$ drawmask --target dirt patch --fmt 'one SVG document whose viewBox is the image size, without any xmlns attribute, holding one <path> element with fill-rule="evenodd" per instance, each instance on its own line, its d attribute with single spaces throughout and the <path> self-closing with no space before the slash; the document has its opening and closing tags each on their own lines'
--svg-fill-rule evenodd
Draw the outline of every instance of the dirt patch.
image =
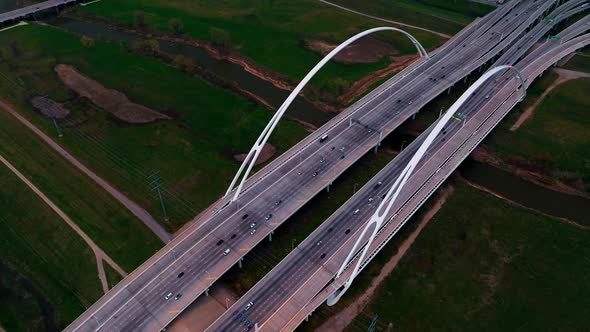
<svg viewBox="0 0 590 332">
<path fill-rule="evenodd" d="M 337 54 L 333 59 L 336 62 L 347 64 L 372 63 L 380 61 L 384 56 L 397 54 L 397 51 L 390 45 L 371 37 L 361 39 L 353 43 Z M 327 54 L 338 46 L 323 41 L 315 40 L 306 40 L 305 44 L 307 48 L 323 55 Z"/>
<path fill-rule="evenodd" d="M 366 92 L 370 88 L 377 82 L 389 77 L 402 70 L 415 61 L 418 57 L 418 55 L 405 55 L 407 56 L 391 57 L 392 63 L 385 68 L 374 72 L 357 81 L 342 95 L 338 98 L 340 103 L 344 105 L 350 105 L 361 95 Z"/>
<path fill-rule="evenodd" d="M 231 306 L 237 301 L 238 297 L 232 293 L 225 287 L 216 283 L 211 289 L 210 296 L 201 296 L 195 301 L 181 314 L 171 324 L 166 330 L 172 332 L 190 332 L 203 331 L 225 312 L 225 310 Z"/>
<path fill-rule="evenodd" d="M 65 85 L 80 95 L 89 99 L 96 105 L 109 112 L 118 119 L 128 123 L 137 124 L 147 123 L 162 119 L 170 119 L 170 117 L 142 105 L 131 102 L 126 95 L 116 90 L 106 88 L 98 82 L 81 74 L 73 67 L 69 65 L 60 64 L 55 67 L 56 73 Z"/>
<path fill-rule="evenodd" d="M 274 156 L 277 150 L 273 145 L 266 143 L 268 144 L 265 144 L 261 152 L 255 165 L 258 165 L 263 163 L 267 161 Z M 245 154 L 240 154 L 234 155 L 234 159 L 240 162 L 243 162 L 247 156 L 247 154 L 243 153 Z"/>
<path fill-rule="evenodd" d="M 58 103 L 50 99 L 45 97 L 38 96 L 31 99 L 31 103 L 35 109 L 39 110 L 39 112 L 48 117 L 52 118 L 61 119 L 66 117 L 70 112 L 69 110 L 63 107 L 63 104 Z"/>
</svg>

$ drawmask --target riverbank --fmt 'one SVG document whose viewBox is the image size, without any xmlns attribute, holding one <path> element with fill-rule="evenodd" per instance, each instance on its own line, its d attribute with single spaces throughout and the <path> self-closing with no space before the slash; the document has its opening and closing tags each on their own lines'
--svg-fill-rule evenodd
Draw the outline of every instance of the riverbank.
<svg viewBox="0 0 590 332">
<path fill-rule="evenodd" d="M 275 88 L 290 91 L 297 85 L 299 79 L 294 79 L 281 72 L 272 69 L 254 60 L 241 52 L 241 48 L 234 49 L 208 41 L 196 38 L 188 34 L 180 34 L 162 30 L 158 30 L 148 27 L 139 28 L 128 23 L 109 17 L 102 16 L 89 12 L 72 10 L 68 12 L 67 17 L 79 19 L 103 25 L 108 28 L 123 32 L 136 34 L 146 38 L 151 38 L 161 41 L 187 45 L 204 49 L 215 59 L 227 61 L 239 66 L 245 71 L 272 84 Z M 368 89 L 388 75 L 395 74 L 417 58 L 413 56 L 401 55 L 401 56 L 387 56 L 388 65 L 380 65 L 381 61 L 364 65 L 373 68 L 361 74 L 361 68 L 353 81 L 345 79 L 348 83 L 344 86 L 340 86 L 336 89 L 316 84 L 325 81 L 325 79 L 316 79 L 300 93 L 300 97 L 321 111 L 333 113 L 338 112 L 366 93 Z M 345 78 L 350 68 L 358 67 L 354 65 L 347 65 L 348 69 L 340 72 Z M 325 77 L 325 70 L 334 71 L 329 68 L 324 68 L 318 76 Z M 272 104 L 267 100 L 266 104 Z M 311 66 L 306 70 L 311 70 Z"/>
</svg>

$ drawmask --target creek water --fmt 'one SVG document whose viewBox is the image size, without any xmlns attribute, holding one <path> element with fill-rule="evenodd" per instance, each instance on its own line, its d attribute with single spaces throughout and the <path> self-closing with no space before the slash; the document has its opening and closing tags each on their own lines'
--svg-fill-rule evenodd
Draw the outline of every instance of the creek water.
<svg viewBox="0 0 590 332">
<path fill-rule="evenodd" d="M 206 70 L 222 79 L 235 82 L 243 89 L 262 98 L 277 109 L 291 92 L 278 88 L 271 83 L 248 72 L 241 66 L 225 60 L 219 60 L 212 57 L 204 48 L 164 41 L 159 41 L 161 51 L 174 55 L 182 55 L 189 58 Z M 145 38 L 137 34 L 114 30 L 102 24 L 64 17 L 46 19 L 47 23 L 73 33 L 90 37 L 99 40 L 107 40 L 115 42 L 124 42 L 130 45 Z M 293 101 L 286 114 L 294 118 L 299 119 L 319 127 L 331 119 L 335 114 L 321 111 L 299 96 Z"/>
<path fill-rule="evenodd" d="M 471 159 L 467 159 L 460 167 L 460 171 L 463 177 L 472 182 L 487 188 L 500 195 L 520 204 L 548 214 L 553 216 L 565 218 L 583 225 L 590 225 L 590 199 L 578 196 L 566 194 L 549 189 L 524 180 L 513 174 L 495 167 L 475 161 Z"/>
</svg>

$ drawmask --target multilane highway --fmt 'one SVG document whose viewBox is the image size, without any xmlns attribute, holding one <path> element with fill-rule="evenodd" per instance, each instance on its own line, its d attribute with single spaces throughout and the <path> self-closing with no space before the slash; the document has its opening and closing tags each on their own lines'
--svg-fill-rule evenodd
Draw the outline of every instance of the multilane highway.
<svg viewBox="0 0 590 332">
<path fill-rule="evenodd" d="M 345 276 L 334 282 L 333 278 L 348 252 L 363 225 L 370 219 L 384 194 L 431 130 L 422 135 L 405 150 L 368 184 L 330 218 L 282 262 L 210 327 L 210 331 L 230 331 L 251 328 L 256 322 L 263 331 L 291 331 L 312 311 L 340 286 Z M 411 178 L 409 185 L 402 193 L 391 213 L 393 218 L 383 227 L 379 238 L 371 248 L 372 255 L 365 261 L 365 266 L 379 249 L 399 230 L 412 214 L 507 113 L 521 97 L 523 89 L 515 90 L 519 82 L 507 74 L 480 88 L 461 109 L 458 121 L 447 126 L 438 140 L 429 150 Z M 545 69 L 569 53 L 590 43 L 590 34 L 575 38 L 590 28 L 588 16 L 557 35 L 559 39 L 546 42 L 517 64 L 527 79 L 526 86 Z M 532 29 L 527 36 L 504 54 L 512 54 L 498 61 L 511 61 L 521 57 L 523 44 L 532 45 L 527 37 L 538 36 L 538 29 Z M 555 12 L 569 12 L 573 15 L 579 11 L 571 10 L 571 5 Z M 247 303 L 254 303 L 246 310 Z"/>
<path fill-rule="evenodd" d="M 380 137 L 384 137 L 419 110 L 425 104 L 508 47 L 554 5 L 557 1 L 519 1 L 515 0 L 478 21 L 432 54 L 430 60 L 423 60 L 397 75 L 260 171 L 247 182 L 245 189 L 237 202 L 227 205 L 227 199 L 221 199 L 203 214 L 179 236 L 108 293 L 66 329 L 69 331 L 101 331 L 158 330 L 165 326 L 225 272 L 311 198 L 328 185 L 353 163 L 379 143 Z M 320 144 L 318 136 L 328 134 L 329 139 Z"/>
</svg>

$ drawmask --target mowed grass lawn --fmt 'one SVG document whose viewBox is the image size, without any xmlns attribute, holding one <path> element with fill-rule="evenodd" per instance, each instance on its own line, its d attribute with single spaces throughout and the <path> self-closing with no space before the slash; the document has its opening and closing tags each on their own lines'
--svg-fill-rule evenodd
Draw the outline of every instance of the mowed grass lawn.
<svg viewBox="0 0 590 332">
<path fill-rule="evenodd" d="M 74 221 L 87 235 L 125 270 L 129 273 L 152 255 L 163 244 L 147 227 L 109 194 L 50 148 L 28 129 L 6 112 L 0 110 L 0 153 L 9 161 Z M 3 186 L 2 194 L 8 196 L 13 186 Z M 32 223 L 28 226 L 34 228 L 36 224 Z M 19 208 L 26 210 L 26 205 Z M 9 222 L 17 222 L 11 218 Z"/>
<path fill-rule="evenodd" d="M 567 82 L 559 86 L 548 95 L 537 108 L 532 116 L 516 132 L 511 132 L 505 129 L 492 135 L 488 143 L 501 154 L 515 155 L 558 178 L 570 182 L 582 190 L 588 190 L 587 185 L 590 181 L 590 118 L 587 113 L 590 108 L 590 79 L 580 79 Z M 512 125 L 512 121 L 506 124 Z"/>
<path fill-rule="evenodd" d="M 438 0 L 369 0 L 365 1 L 345 0 L 333 0 L 332 2 L 341 6 L 386 19 L 416 26 L 447 34 L 452 35 L 458 32 L 464 27 L 473 21 L 477 17 L 481 17 L 492 11 L 495 7 L 467 0 L 450 1 Z"/>
<path fill-rule="evenodd" d="M 336 45 L 358 32 L 369 28 L 387 25 L 383 23 L 331 7 L 314 0 L 278 1 L 257 0 L 218 1 L 214 0 L 193 1 L 171 0 L 131 0 L 123 1 L 106 0 L 80 9 L 135 25 L 135 14 L 139 12 L 144 13 L 147 26 L 158 30 L 170 31 L 169 21 L 174 18 L 180 19 L 184 25 L 183 32 L 198 39 L 215 42 L 216 40 L 210 33 L 210 29 L 220 29 L 227 34 L 233 49 L 251 58 L 256 62 L 296 80 L 302 79 L 314 65 L 320 61 L 321 55 L 305 47 L 305 40 L 322 40 Z M 343 85 L 348 86 L 369 73 L 386 66 L 390 60 L 384 59 L 375 63 L 347 65 L 332 62 L 325 66 L 311 83 L 334 94 Z M 375 36 L 391 44 L 401 55 L 418 53 L 407 38 L 398 33 L 385 32 Z M 408 29 L 426 48 L 434 47 L 443 41 L 439 36 L 420 31 Z"/>
<path fill-rule="evenodd" d="M 98 42 L 94 48 L 87 49 L 82 46 L 79 37 L 51 27 L 32 25 L 7 31 L 0 36 L 0 55 L 11 62 L 0 61 L 0 73 L 23 85 L 26 89 L 17 88 L 0 77 L 0 95 L 18 105 L 24 114 L 53 137 L 57 136 L 50 121 L 32 110 L 27 98 L 35 92 L 46 93 L 57 101 L 72 101 L 65 105 L 73 111 L 67 119 L 60 121 L 64 136 L 58 141 L 86 164 L 151 212 L 155 217 L 162 218 L 159 202 L 150 190 L 146 176 L 153 170 L 159 170 L 165 189 L 176 193 L 164 195 L 171 219 L 165 226 L 174 231 L 222 195 L 239 166 L 232 154 L 247 152 L 273 114 L 242 98 L 215 87 L 196 77 L 190 76 L 155 60 L 131 54 L 116 44 Z M 125 93 L 130 99 L 171 115 L 176 119 L 144 125 L 129 125 L 113 119 L 109 114 L 93 106 L 87 101 L 79 99 L 60 82 L 53 69 L 59 63 L 72 64 L 81 72 L 109 87 Z M 307 135 L 303 127 L 285 119 L 279 125 L 270 141 L 281 153 Z"/>
<path fill-rule="evenodd" d="M 61 330 L 87 307 L 100 297 L 102 291 L 98 277 L 96 263 L 93 252 L 79 236 L 32 191 L 5 166 L 0 163 L 0 208 L 3 212 L 0 216 L 0 308 L 0 325 L 8 331 L 48 331 Z M 0 146 L 4 146 L 6 142 L 0 139 Z M 32 180 L 39 180 L 36 173 Z"/>
<path fill-rule="evenodd" d="M 590 231 L 528 212 L 460 183 L 455 192 L 435 217 L 426 227 L 392 273 L 375 292 L 375 296 L 364 312 L 370 317 L 377 313 L 382 326 L 392 323 L 395 330 L 408 331 L 512 331 L 516 330 L 537 331 L 587 331 L 590 314 L 590 248 L 587 244 L 590 240 Z"/>
</svg>

